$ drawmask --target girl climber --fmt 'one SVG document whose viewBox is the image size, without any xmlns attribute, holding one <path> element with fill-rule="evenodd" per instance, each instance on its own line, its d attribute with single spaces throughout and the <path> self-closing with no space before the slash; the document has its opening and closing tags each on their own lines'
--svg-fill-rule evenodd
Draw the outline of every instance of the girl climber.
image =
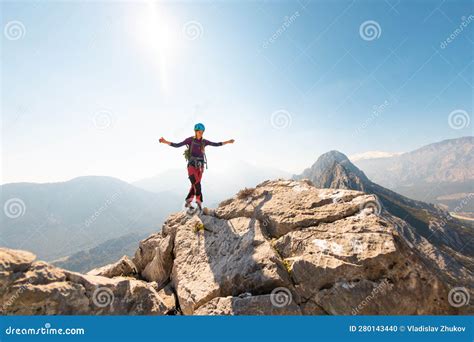
<svg viewBox="0 0 474 342">
<path fill-rule="evenodd" d="M 195 135 L 186 139 L 179 143 L 170 142 L 162 137 L 159 140 L 160 143 L 164 143 L 176 148 L 187 144 L 187 149 L 184 154 L 188 164 L 187 163 L 188 176 L 191 183 L 191 187 L 185 201 L 185 208 L 192 208 L 192 202 L 194 197 L 196 197 L 196 203 L 199 209 L 202 210 L 202 203 L 203 199 L 201 187 L 201 181 L 205 164 L 207 167 L 207 162 L 205 154 L 205 148 L 207 145 L 214 146 L 222 146 L 227 144 L 234 143 L 234 139 L 216 143 L 202 138 L 206 127 L 201 123 L 199 123 L 194 126 Z"/>
</svg>

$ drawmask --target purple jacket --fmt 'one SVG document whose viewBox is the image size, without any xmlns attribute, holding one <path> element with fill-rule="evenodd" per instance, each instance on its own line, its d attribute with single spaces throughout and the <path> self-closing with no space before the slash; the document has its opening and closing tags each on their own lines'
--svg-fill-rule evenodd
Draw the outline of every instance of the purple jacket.
<svg viewBox="0 0 474 342">
<path fill-rule="evenodd" d="M 204 139 L 198 139 L 194 137 L 189 137 L 179 143 L 171 143 L 171 145 L 169 146 L 176 147 L 180 147 L 185 145 L 189 146 L 192 144 L 191 156 L 198 158 L 203 158 L 204 154 L 204 150 L 201 150 L 201 146 L 204 147 L 209 145 L 210 146 L 221 146 L 224 144 L 221 142 L 212 142 L 208 140 Z"/>
</svg>

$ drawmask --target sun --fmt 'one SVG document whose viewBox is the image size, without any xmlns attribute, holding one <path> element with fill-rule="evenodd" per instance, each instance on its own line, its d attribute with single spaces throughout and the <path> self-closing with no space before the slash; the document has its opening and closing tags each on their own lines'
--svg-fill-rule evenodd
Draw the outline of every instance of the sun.
<svg viewBox="0 0 474 342">
<path fill-rule="evenodd" d="M 176 31 L 173 24 L 171 16 L 167 14 L 165 8 L 159 3 L 153 1 L 149 1 L 141 5 L 136 22 L 136 37 L 142 48 L 142 53 L 148 62 L 152 63 L 159 76 L 161 88 L 165 93 L 169 91 L 170 86 L 169 81 L 170 61 L 172 61 L 176 50 L 176 40 L 173 36 Z"/>
</svg>

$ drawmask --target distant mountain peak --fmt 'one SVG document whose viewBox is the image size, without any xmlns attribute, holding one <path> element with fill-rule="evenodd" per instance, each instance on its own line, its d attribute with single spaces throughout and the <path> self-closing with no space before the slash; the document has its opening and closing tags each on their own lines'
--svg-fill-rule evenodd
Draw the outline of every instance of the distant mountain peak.
<svg viewBox="0 0 474 342">
<path fill-rule="evenodd" d="M 331 150 L 331 151 L 325 153 L 321 155 L 318 159 L 319 160 L 332 160 L 340 162 L 347 161 L 350 159 L 343 153 L 339 151 L 335 150 Z"/>
<path fill-rule="evenodd" d="M 349 159 L 346 155 L 336 150 L 333 150 L 321 155 L 311 167 L 303 171 L 301 175 L 294 176 L 295 179 L 302 179 L 306 178 L 311 180 L 317 188 L 341 188 L 365 191 L 367 185 L 370 181 L 361 170 L 358 169 Z"/>
</svg>

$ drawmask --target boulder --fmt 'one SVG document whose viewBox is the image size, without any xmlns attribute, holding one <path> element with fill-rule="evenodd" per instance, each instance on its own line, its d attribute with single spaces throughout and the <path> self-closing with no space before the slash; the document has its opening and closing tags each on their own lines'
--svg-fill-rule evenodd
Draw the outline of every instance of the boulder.
<svg viewBox="0 0 474 342">
<path fill-rule="evenodd" d="M 225 219 L 230 219 L 236 217 L 254 217 L 263 223 L 268 234 L 272 237 L 279 237 L 295 229 L 318 225 L 320 223 L 333 222 L 358 213 L 364 205 L 374 200 L 374 197 L 358 191 L 326 189 L 317 189 L 309 183 L 304 181 L 281 181 L 267 181 L 261 184 L 254 189 L 247 189 L 236 196 L 222 203 L 216 210 L 216 216 Z"/>
<path fill-rule="evenodd" d="M 158 286 L 161 287 L 168 281 L 172 267 L 173 263 L 172 255 L 173 245 L 173 241 L 171 240 L 171 236 L 167 236 L 162 238 L 158 246 L 154 250 L 154 254 L 153 258 L 145 267 L 142 272 L 142 276 L 145 280 L 149 281 L 153 281 L 157 282 Z"/>
<path fill-rule="evenodd" d="M 0 248 L 0 275 L 4 276 L 10 273 L 23 272 L 29 268 L 29 267 L 36 258 L 34 254 L 26 251 L 16 250 L 12 250 L 4 248 Z"/>
<path fill-rule="evenodd" d="M 192 314 L 196 308 L 216 297 L 234 296 L 250 290 L 255 294 L 262 294 L 269 293 L 278 286 L 290 286 L 291 282 L 282 260 L 264 236 L 258 220 L 245 217 L 241 217 L 228 220 L 207 216 L 190 218 L 184 225 L 177 227 L 174 245 L 174 259 L 171 279 L 176 289 L 179 303 L 184 314 Z M 202 229 L 195 228 L 202 225 Z"/>
<path fill-rule="evenodd" d="M 127 256 L 123 256 L 121 259 L 114 263 L 92 270 L 87 273 L 89 275 L 102 276 L 106 277 L 111 278 L 119 276 L 125 276 L 134 277 L 137 273 L 137 269 L 132 260 Z"/>
<path fill-rule="evenodd" d="M 135 253 L 135 255 L 132 260 L 137 269 L 140 274 L 145 268 L 152 260 L 154 256 L 156 247 L 158 247 L 162 239 L 162 233 L 155 233 L 139 243 L 139 247 Z"/>
<path fill-rule="evenodd" d="M 158 294 L 163 301 L 166 306 L 166 307 L 174 309 L 174 313 L 177 313 L 177 309 L 175 291 L 171 283 L 169 283 L 161 289 L 158 293 Z"/>
<path fill-rule="evenodd" d="M 84 275 L 64 270 L 40 261 L 34 261 L 35 256 L 28 252 L 0 248 L 0 254 L 2 258 L 2 265 L 0 281 L 1 314 L 10 315 L 95 315 L 99 314 L 114 315 L 124 315 L 128 314 L 143 315 L 163 315 L 175 307 L 167 307 L 165 303 L 160 297 L 156 288 L 153 284 L 139 280 L 122 277 L 109 278 L 100 276 Z"/>
</svg>

